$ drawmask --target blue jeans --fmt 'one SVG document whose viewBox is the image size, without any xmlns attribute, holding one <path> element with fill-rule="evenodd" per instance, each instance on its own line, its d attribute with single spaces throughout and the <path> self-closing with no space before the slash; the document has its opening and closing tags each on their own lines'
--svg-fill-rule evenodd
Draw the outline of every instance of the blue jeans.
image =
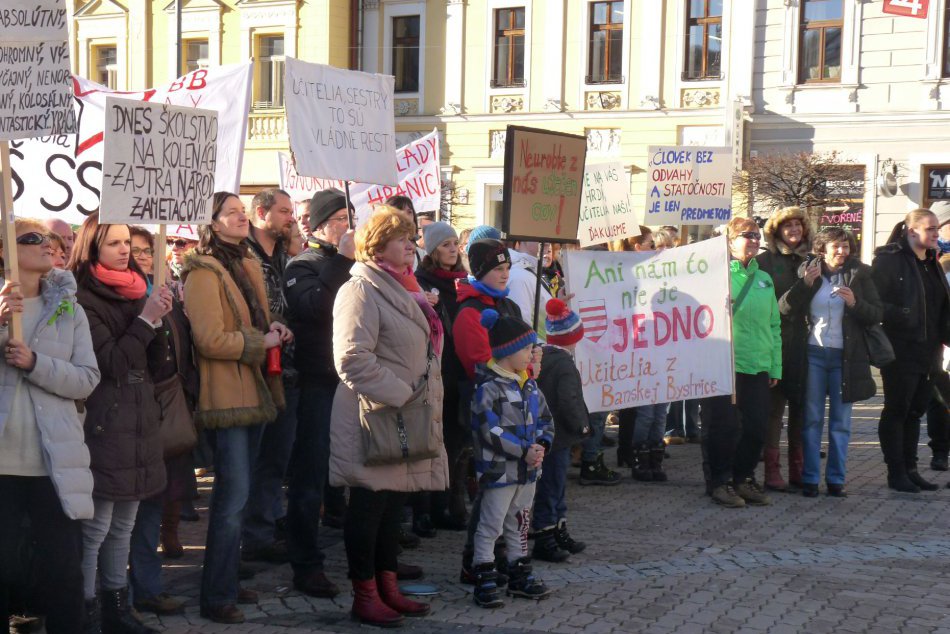
<svg viewBox="0 0 950 634">
<path fill-rule="evenodd" d="M 137 513 L 131 539 L 129 563 L 129 577 L 133 600 L 138 601 L 154 598 L 163 592 L 161 580 L 162 563 L 158 551 L 159 539 L 163 508 L 163 495 L 140 502 Z"/>
<path fill-rule="evenodd" d="M 249 494 L 251 477 L 264 426 L 247 426 L 207 430 L 209 442 L 213 446 L 215 474 L 209 513 L 209 519 L 203 568 L 200 600 L 202 607 L 214 608 L 236 603 L 238 591 L 238 573 L 243 517 Z"/>
<path fill-rule="evenodd" d="M 536 530 L 541 530 L 555 526 L 559 520 L 566 517 L 567 508 L 565 495 L 566 489 L 567 472 L 570 465 L 570 447 L 565 447 L 546 453 L 542 467 L 542 473 L 535 490 L 533 521 L 532 527 Z"/>
<path fill-rule="evenodd" d="M 660 403 L 662 404 L 649 405 L 637 407 L 637 421 L 633 436 L 634 445 L 648 444 L 652 446 L 662 443 L 665 433 L 667 414 L 669 407 L 669 403 Z"/>
<path fill-rule="evenodd" d="M 296 575 L 312 571 L 322 571 L 325 557 L 318 544 L 320 517 L 325 487 L 327 481 L 330 450 L 330 421 L 334 396 L 338 384 L 308 377 L 301 376 L 297 417 L 297 433 L 293 451 L 291 476 L 288 491 L 288 542 L 291 564 Z"/>
<path fill-rule="evenodd" d="M 825 478 L 829 484 L 845 484 L 847 450 L 851 432 L 851 422 L 852 404 L 842 402 L 842 371 L 843 353 L 841 349 L 825 348 L 809 345 L 807 350 L 808 362 L 804 411 L 804 421 L 802 433 L 804 458 L 802 481 L 807 484 L 819 484 L 821 471 L 820 456 L 826 397 L 829 403 L 828 416 L 829 440 Z"/>
<path fill-rule="evenodd" d="M 284 516 L 283 503 L 283 481 L 289 465 L 297 427 L 297 403 L 299 399 L 299 389 L 285 386 L 286 409 L 280 413 L 275 421 L 265 426 L 251 481 L 251 490 L 245 514 L 242 541 L 242 545 L 245 550 L 253 550 L 270 546 L 275 540 L 276 520 Z"/>
<path fill-rule="evenodd" d="M 607 416 L 608 412 L 597 412 L 588 414 L 588 423 L 591 430 L 591 435 L 582 441 L 582 462 L 595 462 L 602 451 L 601 445 L 605 430 Z"/>
</svg>

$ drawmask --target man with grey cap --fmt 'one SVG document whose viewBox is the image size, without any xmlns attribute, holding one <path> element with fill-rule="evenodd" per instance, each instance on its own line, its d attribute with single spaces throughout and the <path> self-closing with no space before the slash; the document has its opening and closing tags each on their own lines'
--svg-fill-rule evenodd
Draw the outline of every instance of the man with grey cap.
<svg viewBox="0 0 950 634">
<path fill-rule="evenodd" d="M 309 240 L 307 250 L 292 259 L 285 269 L 283 288 L 287 303 L 287 315 L 291 328 L 302 334 L 296 338 L 294 362 L 299 374 L 300 397 L 298 411 L 298 422 L 288 494 L 287 530 L 290 562 L 294 572 L 293 584 L 296 589 L 311 596 L 331 598 L 340 591 L 323 573 L 324 555 L 318 544 L 320 515 L 329 462 L 329 430 L 333 399 L 339 380 L 332 359 L 332 310 L 337 292 L 350 277 L 350 270 L 355 262 L 354 231 L 348 227 L 353 206 L 348 207 L 343 193 L 335 189 L 318 191 L 309 202 Z"/>
</svg>

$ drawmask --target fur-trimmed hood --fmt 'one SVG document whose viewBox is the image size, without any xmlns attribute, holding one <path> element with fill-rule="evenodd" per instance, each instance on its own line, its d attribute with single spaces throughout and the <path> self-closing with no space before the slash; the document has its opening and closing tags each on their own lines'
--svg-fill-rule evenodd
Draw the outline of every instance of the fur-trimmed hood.
<svg viewBox="0 0 950 634">
<path fill-rule="evenodd" d="M 766 222 L 763 232 L 767 242 L 766 249 L 772 253 L 786 255 L 794 253 L 803 257 L 810 251 L 814 233 L 810 220 L 800 207 L 794 206 L 776 210 Z M 803 227 L 803 237 L 798 246 L 793 250 L 777 237 L 778 230 L 781 224 L 791 219 L 799 219 Z"/>
</svg>

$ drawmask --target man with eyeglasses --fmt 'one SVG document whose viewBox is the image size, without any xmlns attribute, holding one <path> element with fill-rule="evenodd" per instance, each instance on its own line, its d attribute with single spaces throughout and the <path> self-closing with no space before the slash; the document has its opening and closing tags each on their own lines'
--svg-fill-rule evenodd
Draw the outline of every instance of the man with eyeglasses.
<svg viewBox="0 0 950 634">
<path fill-rule="evenodd" d="M 325 557 L 318 544 L 320 516 L 328 470 L 330 413 L 339 379 L 334 366 L 332 351 L 332 310 L 337 292 L 350 277 L 350 270 L 355 262 L 354 231 L 348 228 L 353 207 L 348 207 L 343 193 L 335 189 L 318 191 L 309 203 L 308 248 L 289 263 L 284 274 L 284 290 L 291 329 L 296 333 L 295 362 L 297 368 L 300 393 L 296 441 L 294 445 L 288 499 L 288 540 L 290 560 L 294 573 L 293 583 L 297 590 L 314 597 L 333 597 L 339 593 L 338 587 L 325 576 L 323 566 Z"/>
</svg>

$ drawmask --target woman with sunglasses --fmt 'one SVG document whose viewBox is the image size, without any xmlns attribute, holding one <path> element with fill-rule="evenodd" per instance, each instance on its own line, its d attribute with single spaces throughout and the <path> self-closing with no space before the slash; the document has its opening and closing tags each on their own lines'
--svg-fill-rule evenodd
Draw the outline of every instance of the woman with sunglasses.
<svg viewBox="0 0 950 634">
<path fill-rule="evenodd" d="M 98 569 L 102 629 L 111 632 L 153 632 L 139 621 L 129 607 L 126 570 L 130 551 L 130 541 L 140 501 L 161 493 L 167 485 L 159 427 L 160 411 L 154 395 L 154 370 L 169 354 L 163 326 L 165 316 L 172 308 L 172 293 L 160 287 L 148 295 L 146 277 L 131 255 L 131 235 L 128 225 L 100 224 L 97 212 L 84 221 L 71 255 L 70 268 L 77 278 L 77 299 L 89 317 L 92 340 L 102 380 L 86 401 L 85 429 L 94 480 L 94 517 L 83 522 L 83 576 L 89 628 L 95 628 L 96 573 Z"/>
<path fill-rule="evenodd" d="M 27 604 L 32 612 L 46 615 L 46 631 L 52 634 L 74 632 L 83 619 L 82 529 L 80 520 L 93 518 L 93 479 L 89 467 L 89 454 L 74 401 L 90 395 L 100 379 L 85 311 L 75 303 L 75 280 L 70 272 L 54 270 L 46 228 L 38 221 L 20 218 L 15 221 L 19 283 L 6 282 L 0 290 L 0 343 L 3 349 L 3 361 L 0 365 L 0 623 L 7 626 L 11 591 L 24 589 L 23 579 L 31 579 Z M 18 551 L 19 545 L 32 541 L 34 557 L 28 570 Z M 15 340 L 7 328 L 13 313 L 20 314 L 22 332 Z M 30 518 L 29 529 L 24 531 L 24 520 Z"/>
<path fill-rule="evenodd" d="M 731 508 L 767 505 L 771 502 L 755 479 L 754 474 L 765 444 L 771 390 L 782 376 L 782 349 L 779 311 L 771 277 L 760 269 L 755 258 L 759 251 L 761 235 L 758 225 L 750 218 L 735 217 L 727 224 L 727 236 L 731 256 L 730 271 L 735 378 L 735 404 L 731 395 L 706 398 L 701 401 L 702 444 L 708 492 L 716 503 Z"/>
</svg>

